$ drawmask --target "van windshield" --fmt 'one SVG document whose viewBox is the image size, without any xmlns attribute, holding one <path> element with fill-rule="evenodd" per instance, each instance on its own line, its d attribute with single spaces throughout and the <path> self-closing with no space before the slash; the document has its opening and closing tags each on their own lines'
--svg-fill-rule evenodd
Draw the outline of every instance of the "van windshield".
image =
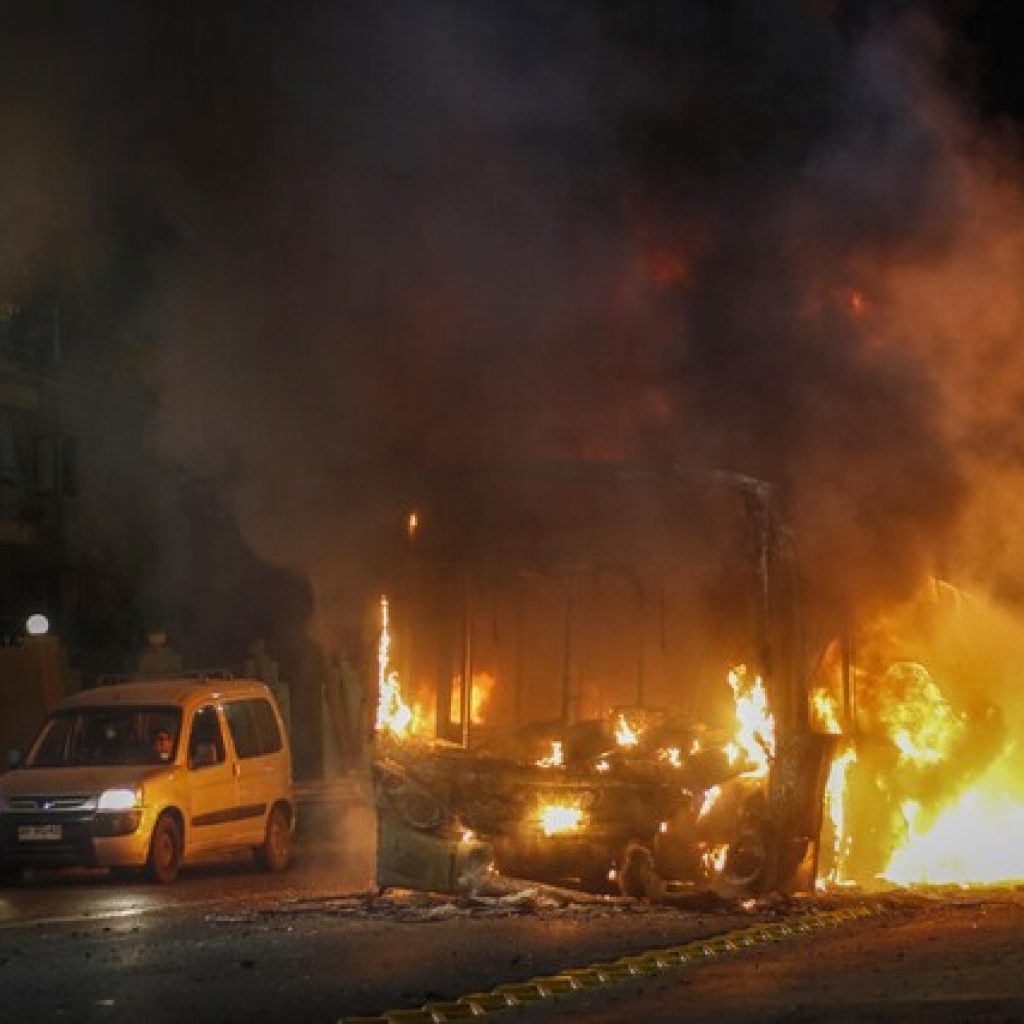
<svg viewBox="0 0 1024 1024">
<path fill-rule="evenodd" d="M 176 753 L 181 724 L 181 710 L 173 707 L 92 707 L 56 712 L 44 725 L 27 762 L 29 768 L 73 767 L 119 765 L 151 765 L 172 762 Z"/>
</svg>

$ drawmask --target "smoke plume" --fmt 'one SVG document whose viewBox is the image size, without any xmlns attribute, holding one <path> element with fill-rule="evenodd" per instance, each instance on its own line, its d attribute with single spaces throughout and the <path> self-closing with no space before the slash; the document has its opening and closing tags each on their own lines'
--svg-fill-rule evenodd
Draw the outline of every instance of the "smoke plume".
<svg viewBox="0 0 1024 1024">
<path fill-rule="evenodd" d="M 359 482 L 398 469 L 539 459 L 632 460 L 730 468 L 775 482 L 795 525 L 808 575 L 821 596 L 868 610 L 911 592 L 926 573 L 960 574 L 1018 599 L 1013 582 L 1024 552 L 1004 512 L 1022 491 L 1019 269 L 1024 265 L 1024 222 L 1017 153 L 950 85 L 948 41 L 924 4 L 879 4 L 852 18 L 841 4 L 661 2 L 588 4 L 397 2 L 206 5 L 8 5 L 3 20 L 5 158 L 0 169 L 0 272 L 12 292 L 46 277 L 83 292 L 100 282 L 113 294 L 117 329 L 138 338 L 159 409 L 162 452 L 221 490 L 254 552 L 311 580 L 323 638 L 362 613 L 366 521 L 381 513 Z"/>
</svg>

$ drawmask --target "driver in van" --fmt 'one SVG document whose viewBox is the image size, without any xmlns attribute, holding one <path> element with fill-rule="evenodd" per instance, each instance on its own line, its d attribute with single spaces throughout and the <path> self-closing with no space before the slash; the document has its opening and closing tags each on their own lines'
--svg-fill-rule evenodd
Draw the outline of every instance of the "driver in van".
<svg viewBox="0 0 1024 1024">
<path fill-rule="evenodd" d="M 151 744 L 154 752 L 160 761 L 169 761 L 172 754 L 173 748 L 173 740 L 169 731 L 162 728 L 158 728 L 153 731 L 151 735 Z"/>
</svg>

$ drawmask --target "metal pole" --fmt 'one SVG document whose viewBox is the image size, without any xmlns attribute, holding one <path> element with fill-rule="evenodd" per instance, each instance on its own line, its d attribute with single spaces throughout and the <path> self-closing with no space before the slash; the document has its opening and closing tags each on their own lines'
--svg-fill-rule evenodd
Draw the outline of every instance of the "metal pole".
<svg viewBox="0 0 1024 1024">
<path fill-rule="evenodd" d="M 646 619 L 646 589 L 642 580 L 638 580 L 639 606 L 640 623 L 637 662 L 636 695 L 636 707 L 644 708 L 645 696 L 645 655 Z"/>
<path fill-rule="evenodd" d="M 571 679 L 572 655 L 572 630 L 573 588 L 571 576 L 567 576 L 565 587 L 564 642 L 563 649 L 562 686 L 562 720 L 567 723 L 570 721 L 572 710 Z"/>
<path fill-rule="evenodd" d="M 471 741 L 472 679 L 472 583 L 470 571 L 467 567 L 464 580 L 463 603 L 462 685 L 460 691 L 461 742 L 464 749 L 468 749 Z"/>
</svg>

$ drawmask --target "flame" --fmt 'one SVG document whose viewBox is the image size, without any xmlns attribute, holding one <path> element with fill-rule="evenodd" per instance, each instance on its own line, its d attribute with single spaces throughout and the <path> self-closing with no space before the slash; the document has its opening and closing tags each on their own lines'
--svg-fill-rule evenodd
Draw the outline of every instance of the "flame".
<svg viewBox="0 0 1024 1024">
<path fill-rule="evenodd" d="M 849 856 L 852 838 L 847 831 L 847 783 L 849 767 L 857 761 L 856 749 L 851 744 L 833 759 L 825 789 L 825 812 L 831 824 L 832 830 L 832 862 L 825 879 L 828 884 L 839 885 L 846 881 L 845 872 L 846 863 Z"/>
<path fill-rule="evenodd" d="M 666 763 L 673 768 L 682 768 L 680 747 L 661 748 L 657 752 L 658 759 Z"/>
<path fill-rule="evenodd" d="M 389 628 L 389 600 L 383 594 L 380 599 L 380 631 L 378 645 L 378 701 L 376 717 L 376 728 L 378 732 L 388 733 L 396 738 L 407 738 L 417 725 L 417 715 L 402 698 L 400 684 L 397 672 L 389 670 L 391 639 Z"/>
<path fill-rule="evenodd" d="M 551 744 L 551 750 L 550 754 L 539 759 L 535 762 L 537 766 L 546 768 L 559 767 L 564 766 L 564 760 L 563 745 L 562 741 L 554 740 Z"/>
<path fill-rule="evenodd" d="M 615 731 L 615 738 L 618 745 L 622 747 L 636 747 L 639 743 L 639 739 L 642 729 L 630 724 L 623 713 L 618 715 Z"/>
<path fill-rule="evenodd" d="M 889 669 L 885 677 L 886 686 L 879 699 L 879 716 L 891 741 L 899 749 L 901 763 L 908 763 L 918 768 L 930 767 L 946 761 L 965 729 L 965 721 L 950 705 L 929 673 L 922 665 L 911 662 L 898 662 Z"/>
<path fill-rule="evenodd" d="M 734 748 L 731 744 L 725 748 L 731 764 L 735 764 L 741 753 L 750 767 L 743 773 L 746 778 L 761 778 L 767 776 L 770 763 L 775 751 L 775 727 L 774 718 L 768 707 L 767 692 L 761 677 L 756 677 L 752 683 L 747 683 L 745 666 L 738 666 L 729 670 L 728 680 L 734 694 L 737 729 Z"/>
<path fill-rule="evenodd" d="M 1010 745 L 977 784 L 962 793 L 926 825 L 927 814 L 919 802 L 907 799 L 900 807 L 906 828 L 907 840 L 893 853 L 882 877 L 897 884 L 991 884 L 1024 879 L 1024 862 L 1018 840 L 1024 833 L 1024 802 L 1007 792 L 1017 778 L 1014 748 Z"/>
<path fill-rule="evenodd" d="M 813 691 L 810 698 L 810 707 L 812 724 L 821 732 L 836 735 L 842 734 L 842 728 L 839 721 L 838 708 L 838 703 L 826 689 L 818 688 Z"/>
<path fill-rule="evenodd" d="M 496 679 L 494 675 L 485 671 L 472 673 L 472 690 L 470 696 L 470 709 L 471 721 L 473 725 L 480 725 L 485 723 L 484 712 L 487 707 L 496 684 Z M 462 678 L 460 674 L 453 678 L 450 694 L 450 721 L 457 722 L 461 720 L 461 697 Z"/>
<path fill-rule="evenodd" d="M 718 844 L 705 851 L 702 856 L 702 860 L 706 871 L 712 874 L 721 874 L 725 866 L 729 849 L 729 844 Z"/>
<path fill-rule="evenodd" d="M 419 517 L 417 512 L 414 510 L 408 514 L 407 523 L 407 534 L 410 539 L 414 537 L 419 527 Z"/>
<path fill-rule="evenodd" d="M 580 830 L 583 822 L 583 812 L 580 807 L 570 804 L 545 804 L 540 809 L 538 819 L 544 835 L 548 837 L 555 835 L 571 834 Z"/>
<path fill-rule="evenodd" d="M 697 816 L 698 820 L 703 819 L 713 808 L 722 794 L 722 787 L 716 784 L 706 791 L 704 797 L 702 804 Z"/>
</svg>

